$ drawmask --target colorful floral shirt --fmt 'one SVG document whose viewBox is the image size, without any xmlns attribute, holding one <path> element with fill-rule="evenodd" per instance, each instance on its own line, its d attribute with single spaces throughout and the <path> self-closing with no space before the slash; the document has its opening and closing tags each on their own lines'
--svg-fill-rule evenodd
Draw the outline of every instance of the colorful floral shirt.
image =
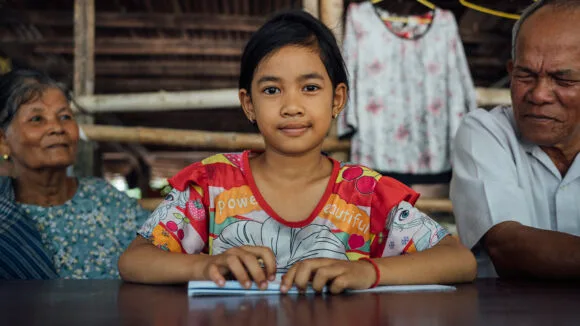
<svg viewBox="0 0 580 326">
<path fill-rule="evenodd" d="M 476 107 L 476 94 L 454 16 L 449 10 L 434 9 L 431 25 L 421 35 L 413 34 L 413 40 L 397 35 L 394 30 L 383 22 L 371 3 L 367 2 L 350 4 L 347 14 L 343 47 L 343 54 L 351 79 L 351 87 L 347 106 L 338 119 L 338 132 L 340 136 L 352 135 L 351 148 L 352 161 L 386 173 L 412 174 L 436 174 L 451 171 L 450 159 L 452 140 L 463 115 Z"/>
<path fill-rule="evenodd" d="M 331 258 L 345 260 L 357 260 L 362 257 L 384 257 L 424 250 L 431 247 L 448 234 L 444 228 L 412 206 L 419 195 L 404 185 L 367 168 L 357 165 L 342 164 L 329 158 L 333 163 L 333 171 L 326 190 L 314 211 L 302 222 L 286 222 L 265 201 L 255 183 L 249 165 L 249 151 L 241 153 L 219 154 L 189 166 L 170 179 L 170 183 L 174 188 L 138 232 L 157 246 L 168 251 L 192 254 L 204 252 L 215 255 L 234 247 L 245 246 L 265 246 L 271 248 L 277 258 L 277 271 L 282 274 L 295 263 L 307 258 Z"/>
<path fill-rule="evenodd" d="M 48 252 L 52 255 L 53 263 L 60 278 L 81 279 L 103 279 L 118 278 L 117 262 L 120 255 L 134 238 L 137 225 L 141 224 L 149 216 L 149 212 L 140 207 L 136 201 L 116 189 L 104 180 L 96 178 L 81 178 L 79 182 L 78 188 L 73 198 L 62 205 L 50 207 L 46 207 L 24 204 L 20 205 L 23 211 L 32 219 L 41 235 L 42 242 Z"/>
</svg>

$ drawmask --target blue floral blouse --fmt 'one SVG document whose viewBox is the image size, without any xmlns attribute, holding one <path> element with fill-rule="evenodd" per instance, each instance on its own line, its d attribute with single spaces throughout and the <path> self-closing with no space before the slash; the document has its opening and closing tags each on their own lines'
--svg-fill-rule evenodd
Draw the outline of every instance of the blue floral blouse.
<svg viewBox="0 0 580 326">
<path fill-rule="evenodd" d="M 102 179 L 94 178 L 81 178 L 79 183 L 77 191 L 73 198 L 62 205 L 50 207 L 45 207 L 26 204 L 19 204 L 25 213 L 34 221 L 41 235 L 42 241 L 48 252 L 52 255 L 53 263 L 60 278 L 79 279 L 110 279 L 119 277 L 117 263 L 119 257 L 136 235 L 136 228 L 149 216 L 149 212 L 140 207 L 137 202 L 118 190 Z"/>
</svg>

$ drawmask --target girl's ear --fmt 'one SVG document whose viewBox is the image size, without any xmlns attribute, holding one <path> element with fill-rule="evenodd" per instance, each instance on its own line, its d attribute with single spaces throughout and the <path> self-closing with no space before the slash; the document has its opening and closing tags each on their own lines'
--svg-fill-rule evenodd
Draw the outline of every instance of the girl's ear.
<svg viewBox="0 0 580 326">
<path fill-rule="evenodd" d="M 345 83 L 340 83 L 335 89 L 333 99 L 332 115 L 335 119 L 336 118 L 344 108 L 346 104 L 348 95 L 347 92 L 348 91 L 347 87 Z"/>
<path fill-rule="evenodd" d="M 250 93 L 245 89 L 240 89 L 238 94 L 240 103 L 241 103 L 242 108 L 246 116 L 251 123 L 255 122 L 255 115 L 254 108 L 252 102 Z"/>
</svg>

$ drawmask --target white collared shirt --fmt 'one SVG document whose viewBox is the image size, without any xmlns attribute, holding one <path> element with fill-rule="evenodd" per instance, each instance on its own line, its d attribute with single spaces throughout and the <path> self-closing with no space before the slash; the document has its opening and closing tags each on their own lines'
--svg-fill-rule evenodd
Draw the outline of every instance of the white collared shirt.
<svg viewBox="0 0 580 326">
<path fill-rule="evenodd" d="M 467 115 L 459 128 L 455 138 L 452 160 L 453 164 L 453 178 L 451 184 L 451 197 L 460 238 L 465 245 L 476 250 L 481 249 L 479 242 L 483 235 L 493 226 L 506 221 L 517 221 L 524 225 L 541 229 L 563 232 L 580 237 L 580 155 L 576 157 L 564 178 L 549 157 L 539 146 L 522 141 L 519 137 L 511 107 L 497 107 L 490 111 L 479 109 Z M 498 276 L 485 251 L 475 252 L 478 259 L 478 277 Z"/>
</svg>

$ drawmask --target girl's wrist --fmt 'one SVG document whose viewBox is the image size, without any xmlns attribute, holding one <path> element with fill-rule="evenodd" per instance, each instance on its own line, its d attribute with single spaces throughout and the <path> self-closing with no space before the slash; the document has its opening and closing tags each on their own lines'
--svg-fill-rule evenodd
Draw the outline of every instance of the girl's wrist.
<svg viewBox="0 0 580 326">
<path fill-rule="evenodd" d="M 380 283 L 381 275 L 379 267 L 375 261 L 370 258 L 366 257 L 362 257 L 364 258 L 360 258 L 359 261 L 365 261 L 371 264 L 374 270 L 376 278 L 374 282 L 370 287 L 370 288 L 374 288 L 375 287 Z"/>
</svg>

